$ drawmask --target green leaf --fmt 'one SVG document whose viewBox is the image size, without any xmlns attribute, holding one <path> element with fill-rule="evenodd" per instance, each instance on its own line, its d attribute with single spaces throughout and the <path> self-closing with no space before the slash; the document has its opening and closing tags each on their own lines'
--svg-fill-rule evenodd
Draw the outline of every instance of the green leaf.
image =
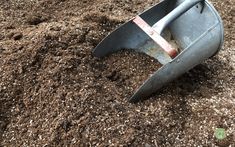
<svg viewBox="0 0 235 147">
<path fill-rule="evenodd" d="M 215 131 L 215 136 L 218 140 L 222 140 L 226 138 L 226 132 L 224 128 L 217 128 Z"/>
</svg>

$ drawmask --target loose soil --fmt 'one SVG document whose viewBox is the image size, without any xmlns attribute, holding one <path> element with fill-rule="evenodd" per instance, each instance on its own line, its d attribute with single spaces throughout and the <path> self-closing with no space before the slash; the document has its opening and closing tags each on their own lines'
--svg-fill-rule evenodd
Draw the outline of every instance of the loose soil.
<svg viewBox="0 0 235 147">
<path fill-rule="evenodd" d="M 143 54 L 129 51 L 122 51 L 101 59 L 92 56 L 91 51 L 108 33 L 129 19 L 158 2 L 158 0 L 89 0 L 53 0 L 37 0 L 33 1 L 1 0 L 0 5 L 0 146 L 135 146 L 235 146 L 235 81 L 235 25 L 235 0 L 212 1 L 220 13 L 224 22 L 225 30 L 225 44 L 219 54 L 203 63 L 163 88 L 150 99 L 136 104 L 130 104 L 128 100 L 135 90 L 160 66 L 157 61 Z M 226 132 L 226 138 L 222 140 L 215 139 L 215 128 L 224 128 Z"/>
</svg>

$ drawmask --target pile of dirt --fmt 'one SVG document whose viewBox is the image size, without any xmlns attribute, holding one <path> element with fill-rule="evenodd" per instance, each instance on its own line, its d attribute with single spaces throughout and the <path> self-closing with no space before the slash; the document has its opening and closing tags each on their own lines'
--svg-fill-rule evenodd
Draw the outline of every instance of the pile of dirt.
<svg viewBox="0 0 235 147">
<path fill-rule="evenodd" d="M 131 1 L 127 0 L 79 0 L 41 0 L 35 1 L 1 0 L 0 5 L 0 135 L 0 146 L 56 146 L 60 145 L 95 146 L 117 145 L 148 146 L 171 146 L 216 145 L 220 146 L 235 145 L 235 125 L 233 114 L 235 113 L 234 72 L 235 61 L 234 36 L 235 10 L 233 0 L 213 1 L 215 5 L 219 10 L 225 23 L 225 43 L 224 48 L 219 55 L 198 66 L 161 90 L 149 100 L 136 104 L 126 102 L 134 92 L 160 65 L 157 61 L 146 55 L 130 51 L 122 51 L 101 59 L 92 56 L 91 51 L 108 33 L 138 13 L 155 4 L 159 0 L 150 0 L 146 1 L 140 0 Z M 227 137 L 219 142 L 214 136 L 215 128 L 226 128 Z"/>
</svg>

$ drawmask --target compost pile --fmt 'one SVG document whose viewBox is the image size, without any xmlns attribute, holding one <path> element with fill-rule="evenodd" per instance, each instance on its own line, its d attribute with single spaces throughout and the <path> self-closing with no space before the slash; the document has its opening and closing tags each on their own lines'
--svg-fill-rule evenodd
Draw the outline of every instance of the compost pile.
<svg viewBox="0 0 235 147">
<path fill-rule="evenodd" d="M 235 121 L 234 117 L 235 111 L 235 77 L 234 73 L 235 59 L 235 26 L 235 2 L 231 0 L 218 1 L 212 0 L 221 14 L 225 25 L 225 43 L 222 51 L 216 56 L 190 71 L 177 80 L 165 87 L 150 99 L 136 104 L 128 104 L 128 99 L 134 92 L 160 65 L 157 61 L 143 54 L 124 50 L 101 59 L 92 56 L 91 51 L 108 33 L 134 16 L 158 2 L 158 0 L 89 0 L 53 0 L 37 0 L 33 1 L 1 0 L 0 5 L 0 146 L 64 146 L 68 145 L 83 146 L 115 146 L 119 145 L 128 146 L 188 146 L 199 145 L 210 146 L 214 145 L 221 146 L 235 145 Z M 215 134 L 216 128 L 224 128 L 227 136 L 219 141 Z"/>
</svg>

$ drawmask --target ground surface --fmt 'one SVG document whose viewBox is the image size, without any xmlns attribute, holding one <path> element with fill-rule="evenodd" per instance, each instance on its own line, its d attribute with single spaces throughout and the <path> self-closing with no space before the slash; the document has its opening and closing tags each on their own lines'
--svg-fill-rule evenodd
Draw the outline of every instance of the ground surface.
<svg viewBox="0 0 235 147">
<path fill-rule="evenodd" d="M 214 145 L 221 146 L 235 146 L 235 70 L 235 0 L 212 0 L 224 20 L 225 30 L 225 43 L 222 51 L 216 56 L 195 68 L 161 90 L 149 100 L 135 104 L 131 104 L 126 101 L 133 92 L 159 65 L 155 60 L 144 55 L 130 52 L 121 52 L 102 59 L 92 58 L 91 51 L 101 39 L 117 26 L 156 3 L 159 0 L 78 0 L 21 0 L 0 0 L 0 7 L 0 142 L 0 146 L 46 146 L 70 145 L 91 146 L 119 145 L 144 146 L 210 146 Z M 225 128 L 227 137 L 222 140 L 217 140 L 214 135 L 216 128 Z"/>
</svg>

